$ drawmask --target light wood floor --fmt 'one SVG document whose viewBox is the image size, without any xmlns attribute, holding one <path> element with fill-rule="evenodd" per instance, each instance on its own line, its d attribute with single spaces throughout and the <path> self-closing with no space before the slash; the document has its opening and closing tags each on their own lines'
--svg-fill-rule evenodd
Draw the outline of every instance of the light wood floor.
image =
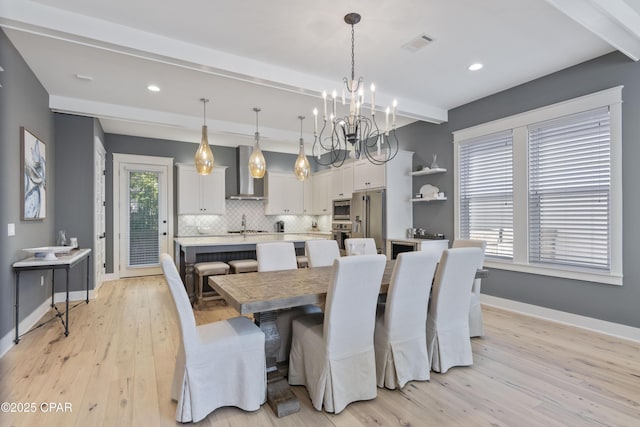
<svg viewBox="0 0 640 427">
<path fill-rule="evenodd" d="M 379 390 L 376 400 L 351 404 L 338 416 L 313 410 L 303 386 L 293 388 L 302 403 L 302 411 L 278 420 L 267 405 L 252 414 L 233 408 L 222 408 L 209 415 L 201 424 L 223 426 L 459 426 L 480 425 L 507 426 L 640 426 L 640 344 L 630 342 L 495 309 L 484 308 L 486 337 L 473 340 L 474 366 L 467 368 L 454 368 L 444 375 L 432 373 L 431 382 L 411 382 L 401 391 Z M 1 400 L 26 404 L 33 402 L 39 407 L 36 413 L 0 413 L 0 426 L 151 426 L 174 425 L 175 403 L 170 400 L 169 391 L 178 340 L 177 320 L 167 288 L 161 276 L 104 283 L 97 299 L 72 310 L 70 336 L 65 339 L 59 322 L 53 322 L 27 335 L 0 360 L 2 379 Z M 214 302 L 195 313 L 199 324 L 237 314 L 232 310 Z M 40 402 L 71 403 L 71 413 L 43 413 Z"/>
</svg>

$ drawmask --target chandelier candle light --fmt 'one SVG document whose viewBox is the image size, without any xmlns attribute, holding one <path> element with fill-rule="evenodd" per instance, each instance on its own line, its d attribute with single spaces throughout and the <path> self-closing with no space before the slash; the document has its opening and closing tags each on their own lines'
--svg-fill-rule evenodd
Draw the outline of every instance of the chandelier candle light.
<svg viewBox="0 0 640 427">
<path fill-rule="evenodd" d="M 256 114 L 256 121 L 255 144 L 253 150 L 250 156 L 248 165 L 250 173 L 253 178 L 263 178 L 266 171 L 266 162 L 263 154 L 260 148 L 259 141 L 260 143 L 260 135 L 258 129 L 258 113 L 262 110 L 256 106 L 253 110 Z"/>
<path fill-rule="evenodd" d="M 304 116 L 297 116 L 300 121 L 300 130 L 301 128 L 299 143 L 299 153 L 294 164 L 294 173 L 296 177 L 299 181 L 304 181 L 309 177 L 310 171 L 310 164 L 305 154 L 304 147 L 304 143 L 302 133 Z"/>
<path fill-rule="evenodd" d="M 201 141 L 195 155 L 195 164 L 198 174 L 202 175 L 206 175 L 210 174 L 214 166 L 214 158 L 213 153 L 209 145 L 208 140 L 206 121 L 206 104 L 210 99 L 201 98 L 200 100 L 203 104 L 204 116 Z"/>
<path fill-rule="evenodd" d="M 338 117 L 337 91 L 333 90 L 331 94 L 331 112 L 328 108 L 328 95 L 326 91 L 322 92 L 323 104 L 323 125 L 318 134 L 318 109 L 314 107 L 314 140 L 312 153 L 318 163 L 326 166 L 330 165 L 340 167 L 349 156 L 357 159 L 364 158 L 374 164 L 383 164 L 394 158 L 397 153 L 399 145 L 396 133 L 397 100 L 393 101 L 392 108 L 386 107 L 385 126 L 381 131 L 376 121 L 375 86 L 372 82 L 370 88 L 371 94 L 370 117 L 365 116 L 364 107 L 365 96 L 363 78 L 355 79 L 355 37 L 354 26 L 362 19 L 358 13 L 349 13 L 344 18 L 344 22 L 351 26 L 351 78 L 343 78 L 349 98 L 348 114 L 343 117 Z M 342 94 L 342 106 L 346 105 L 346 96 L 344 88 Z M 391 123 L 388 119 L 391 112 Z"/>
</svg>

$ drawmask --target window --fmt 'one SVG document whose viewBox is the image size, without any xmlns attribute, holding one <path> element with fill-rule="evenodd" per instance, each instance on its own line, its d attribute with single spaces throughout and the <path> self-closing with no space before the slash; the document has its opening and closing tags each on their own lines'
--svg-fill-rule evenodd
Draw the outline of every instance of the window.
<svg viewBox="0 0 640 427">
<path fill-rule="evenodd" d="M 621 150 L 621 86 L 611 89 L 454 132 L 457 193 L 455 211 L 456 238 L 481 239 L 487 242 L 485 265 L 496 268 L 611 284 L 622 284 L 622 199 Z"/>
<path fill-rule="evenodd" d="M 500 257 L 513 258 L 513 225 L 512 132 L 508 131 L 475 139 L 460 147 L 459 164 L 459 177 L 460 229 L 459 238 L 483 240 L 487 242 L 485 254 Z"/>
<path fill-rule="evenodd" d="M 554 120 L 547 121 L 529 126 L 529 262 L 534 263 L 543 263 L 600 269 L 606 271 L 610 269 L 609 230 L 610 174 L 610 133 L 609 108 L 605 107 Z"/>
</svg>

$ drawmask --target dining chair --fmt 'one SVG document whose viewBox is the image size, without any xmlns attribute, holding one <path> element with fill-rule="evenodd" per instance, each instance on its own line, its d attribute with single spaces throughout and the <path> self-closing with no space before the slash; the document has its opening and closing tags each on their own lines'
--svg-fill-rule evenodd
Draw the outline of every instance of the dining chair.
<svg viewBox="0 0 640 427">
<path fill-rule="evenodd" d="M 336 258 L 340 258 L 340 253 L 337 241 L 335 240 L 309 240 L 305 242 L 305 249 L 308 259 L 309 267 L 316 267 L 331 266 Z"/>
<path fill-rule="evenodd" d="M 266 272 L 286 270 L 294 270 L 298 268 L 294 244 L 293 242 L 264 242 L 256 244 L 256 252 L 258 264 L 258 272 Z M 280 337 L 280 346 L 277 357 L 277 362 L 284 362 L 288 360 L 291 343 L 291 331 L 293 319 L 301 315 L 312 313 L 321 312 L 321 308 L 315 305 L 310 304 L 292 308 L 277 311 L 276 324 Z"/>
<path fill-rule="evenodd" d="M 180 340 L 171 390 L 171 398 L 177 401 L 176 420 L 180 422 L 198 422 L 221 406 L 235 406 L 248 411 L 257 410 L 266 400 L 266 382 L 265 337 L 263 332 L 246 317 L 238 317 L 197 326 L 191 305 L 183 283 L 172 259 L 167 253 L 160 255 L 162 269 L 178 314 L 180 333 Z"/>
<path fill-rule="evenodd" d="M 373 238 L 346 238 L 344 242 L 346 253 L 347 256 L 358 255 L 363 255 L 378 254 L 375 241 Z"/>
<path fill-rule="evenodd" d="M 482 311 L 480 301 L 480 297 L 481 279 L 476 277 L 473 281 L 473 285 L 470 297 L 469 320 L 470 337 L 479 337 L 484 335 L 483 328 L 483 322 Z M 482 257 L 479 265 L 476 265 L 477 269 L 482 269 L 484 262 L 484 254 L 486 246 L 486 241 L 480 240 L 454 240 L 451 248 L 470 247 L 478 247 L 482 249 Z"/>
<path fill-rule="evenodd" d="M 444 250 L 436 271 L 428 314 L 427 325 L 427 348 L 433 371 L 444 373 L 452 366 L 468 366 L 473 364 L 473 358 L 470 338 L 468 317 L 471 289 L 478 265 L 482 258 L 482 252 L 480 248 L 469 247 Z"/>
<path fill-rule="evenodd" d="M 376 360 L 377 382 L 378 387 L 385 387 L 390 389 L 403 388 L 409 380 L 430 380 L 430 366 L 427 350 L 426 333 L 427 311 L 429 296 L 436 266 L 440 258 L 439 253 L 424 251 L 413 251 L 399 254 L 394 266 L 387 295 L 386 306 L 377 313 L 374 339 Z"/>
<path fill-rule="evenodd" d="M 291 385 L 305 385 L 315 409 L 329 412 L 340 413 L 350 402 L 373 399 L 377 396 L 375 354 L 373 342 L 377 296 L 379 292 L 386 261 L 385 255 L 364 255 L 356 257 L 342 257 L 334 260 L 332 278 L 327 291 L 325 314 L 318 313 L 297 318 L 293 323 L 293 337 L 289 365 L 288 380 Z"/>
<path fill-rule="evenodd" d="M 256 252 L 258 264 L 258 272 L 262 272 L 284 270 L 298 269 L 295 250 L 294 242 L 265 242 L 256 244 Z"/>
</svg>

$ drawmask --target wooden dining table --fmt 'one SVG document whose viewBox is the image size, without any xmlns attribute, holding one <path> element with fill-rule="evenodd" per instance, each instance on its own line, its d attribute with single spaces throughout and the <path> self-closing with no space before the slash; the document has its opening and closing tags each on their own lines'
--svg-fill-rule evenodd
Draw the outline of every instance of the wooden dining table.
<svg viewBox="0 0 640 427">
<path fill-rule="evenodd" d="M 288 270 L 209 276 L 208 284 L 221 295 L 229 305 L 244 315 L 253 314 L 256 323 L 265 334 L 265 352 L 268 378 L 267 389 L 267 401 L 278 417 L 284 416 L 300 411 L 300 402 L 290 389 L 287 381 L 277 364 L 277 355 L 280 348 L 280 337 L 276 323 L 278 311 L 310 304 L 324 304 L 329 286 L 332 279 L 332 267 L 301 268 L 293 270 Z M 380 289 L 380 294 L 386 294 L 390 283 L 395 259 L 386 262 Z M 476 278 L 486 277 L 487 270 L 478 270 Z"/>
</svg>

